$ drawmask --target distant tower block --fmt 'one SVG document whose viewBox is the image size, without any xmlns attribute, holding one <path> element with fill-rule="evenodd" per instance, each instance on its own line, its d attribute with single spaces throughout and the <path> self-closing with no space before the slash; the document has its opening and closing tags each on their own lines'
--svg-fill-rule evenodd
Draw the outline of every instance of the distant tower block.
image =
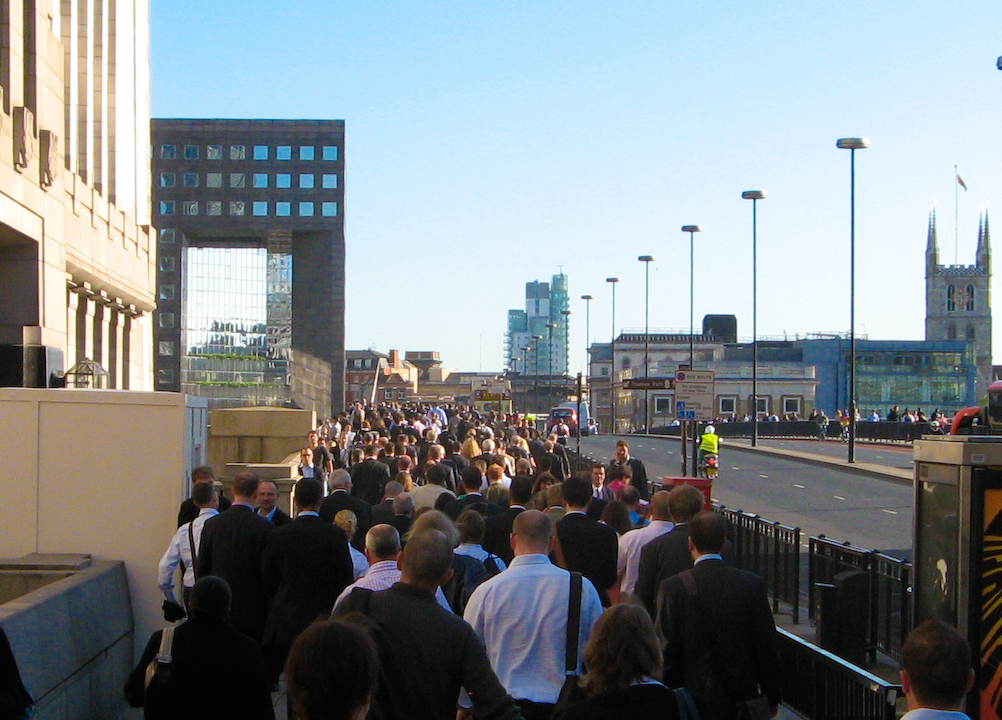
<svg viewBox="0 0 1002 720">
<path fill-rule="evenodd" d="M 977 373 L 976 396 L 980 398 L 986 394 L 988 385 L 992 380 L 992 346 L 990 239 L 988 210 L 984 209 L 979 219 L 976 261 L 974 265 L 940 265 L 935 210 L 930 213 L 927 238 L 926 263 L 926 328 L 925 337 L 926 341 L 965 340 L 972 343 Z"/>
</svg>

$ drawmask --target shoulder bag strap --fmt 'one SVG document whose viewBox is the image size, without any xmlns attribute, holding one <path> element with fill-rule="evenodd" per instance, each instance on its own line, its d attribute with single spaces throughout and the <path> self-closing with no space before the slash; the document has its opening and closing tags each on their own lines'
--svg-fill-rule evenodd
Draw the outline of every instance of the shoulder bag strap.
<svg viewBox="0 0 1002 720">
<path fill-rule="evenodd" d="M 192 567 L 197 567 L 197 556 L 196 547 L 194 539 L 193 529 L 194 519 L 188 525 L 188 535 L 191 558 L 191 563 Z"/>
<path fill-rule="evenodd" d="M 567 676 L 577 675 L 580 625 L 581 618 L 582 574 L 573 571 L 570 575 L 570 586 L 565 653 L 565 670 Z"/>
<path fill-rule="evenodd" d="M 690 692 L 684 688 L 678 688 L 673 690 L 678 708 L 678 715 L 681 720 L 700 720 L 700 715 L 693 698 Z"/>
<path fill-rule="evenodd" d="M 160 645 L 156 659 L 157 663 L 170 663 L 172 660 L 172 644 L 175 627 L 170 626 L 163 629 Z"/>
</svg>

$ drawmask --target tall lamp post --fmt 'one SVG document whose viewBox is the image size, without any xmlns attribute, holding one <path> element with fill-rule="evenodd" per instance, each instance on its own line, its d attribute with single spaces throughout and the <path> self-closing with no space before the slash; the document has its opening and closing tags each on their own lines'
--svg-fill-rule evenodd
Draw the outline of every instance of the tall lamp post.
<svg viewBox="0 0 1002 720">
<path fill-rule="evenodd" d="M 851 150 L 850 191 L 850 334 L 849 367 L 849 402 L 848 409 L 850 424 L 849 422 L 848 463 L 855 463 L 856 419 L 855 356 L 855 150 L 869 148 L 869 140 L 865 138 L 843 138 L 837 140 L 837 148 L 842 149 L 847 149 Z"/>
<path fill-rule="evenodd" d="M 590 343 L 590 302 L 594 299 L 592 295 L 582 295 L 581 299 L 586 301 L 586 331 L 585 352 L 586 350 L 584 371 L 586 380 L 590 378 L 590 355 L 589 351 Z"/>
<path fill-rule="evenodd" d="M 753 309 L 753 364 L 752 387 L 752 429 L 751 446 L 756 448 L 758 439 L 758 426 L 757 365 L 758 350 L 757 345 L 757 201 L 766 199 L 768 195 L 767 191 L 758 190 L 742 191 L 742 199 L 749 199 L 753 201 L 753 296 L 752 301 Z"/>
<path fill-rule="evenodd" d="M 649 350 L 649 271 L 650 263 L 656 261 L 656 257 L 652 255 L 643 255 L 638 257 L 638 261 L 644 263 L 645 269 L 645 329 L 644 352 L 644 377 L 648 378 Z M 645 435 L 650 433 L 649 390 L 645 387 L 644 394 L 644 417 Z"/>
<path fill-rule="evenodd" d="M 543 337 L 539 335 L 535 335 L 531 337 L 534 344 L 534 364 L 535 368 L 534 377 L 534 413 L 539 413 L 539 342 Z"/>
<path fill-rule="evenodd" d="M 606 278 L 606 282 L 611 284 L 612 290 L 612 310 L 611 351 L 610 394 L 611 419 L 609 433 L 613 435 L 616 431 L 617 403 L 617 397 L 614 382 L 616 365 L 615 360 L 616 315 L 616 285 L 621 280 L 617 277 Z"/>
<path fill-rule="evenodd" d="M 703 231 L 702 225 L 686 225 L 681 228 L 682 232 L 688 232 L 690 236 L 690 301 L 689 356 L 689 369 L 694 370 L 694 233 Z M 683 421 L 681 428 L 682 435 L 681 440 L 682 470 L 683 477 L 687 474 L 686 442 L 685 433 L 688 423 Z M 692 476 L 696 477 L 696 460 L 697 452 L 696 423 L 694 420 L 691 427 L 692 435 L 692 465 Z"/>
<path fill-rule="evenodd" d="M 547 342 L 547 374 L 545 383 L 547 407 L 552 406 L 552 373 L 553 351 L 552 340 L 553 330 L 557 327 L 556 323 L 551 322 L 546 325 L 548 331 Z M 549 424 L 549 420 L 546 422 Z"/>
<path fill-rule="evenodd" d="M 563 367 L 561 373 L 561 382 L 564 392 L 561 393 L 566 395 L 566 378 L 568 374 L 569 366 L 569 338 L 571 310 L 564 310 L 560 312 L 564 319 L 564 330 L 563 357 Z"/>
<path fill-rule="evenodd" d="M 520 350 L 522 357 L 522 378 L 524 384 L 525 378 L 528 374 L 527 367 L 527 355 L 531 347 L 527 346 L 523 346 Z M 525 412 L 528 408 L 528 404 L 527 400 L 528 394 L 526 385 L 523 384 L 523 399 Z"/>
</svg>

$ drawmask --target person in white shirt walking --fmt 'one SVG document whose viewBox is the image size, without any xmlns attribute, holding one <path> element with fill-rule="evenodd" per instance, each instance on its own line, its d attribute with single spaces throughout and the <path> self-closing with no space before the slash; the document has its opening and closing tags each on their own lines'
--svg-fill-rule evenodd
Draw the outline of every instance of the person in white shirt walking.
<svg viewBox="0 0 1002 720">
<path fill-rule="evenodd" d="M 179 527 L 160 561 L 158 571 L 158 584 L 168 600 L 178 602 L 174 587 L 174 574 L 179 565 L 183 568 L 182 589 L 182 600 L 185 607 L 195 581 L 194 563 L 197 557 L 203 526 L 207 520 L 219 514 L 217 497 L 213 483 L 196 483 L 192 488 L 192 499 L 199 511 L 195 519 Z"/>
<path fill-rule="evenodd" d="M 617 573 L 620 580 L 621 595 L 624 601 L 633 593 L 638 579 L 641 550 L 649 542 L 671 531 L 675 526 L 671 519 L 668 500 L 670 492 L 660 491 L 653 496 L 650 504 L 652 520 L 647 526 L 627 532 L 619 537 L 619 543 Z"/>
</svg>

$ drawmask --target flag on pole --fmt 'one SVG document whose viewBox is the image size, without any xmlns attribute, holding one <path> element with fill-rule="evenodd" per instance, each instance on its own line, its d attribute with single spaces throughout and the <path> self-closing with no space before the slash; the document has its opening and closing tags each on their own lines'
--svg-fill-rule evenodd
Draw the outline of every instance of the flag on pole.
<svg viewBox="0 0 1002 720">
<path fill-rule="evenodd" d="M 957 182 L 961 188 L 962 187 L 966 192 L 968 189 L 965 183 L 959 174 L 960 173 L 956 173 L 956 178 Z"/>
</svg>

